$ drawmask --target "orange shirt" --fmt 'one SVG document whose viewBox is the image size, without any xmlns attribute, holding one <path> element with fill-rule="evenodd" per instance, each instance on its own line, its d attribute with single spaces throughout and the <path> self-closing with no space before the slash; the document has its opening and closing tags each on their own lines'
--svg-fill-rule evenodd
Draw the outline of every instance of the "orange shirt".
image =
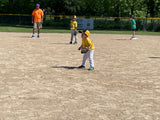
<svg viewBox="0 0 160 120">
<path fill-rule="evenodd" d="M 43 11 L 40 9 L 36 9 L 32 12 L 32 16 L 34 16 L 34 22 L 41 22 L 42 21 Z"/>
</svg>

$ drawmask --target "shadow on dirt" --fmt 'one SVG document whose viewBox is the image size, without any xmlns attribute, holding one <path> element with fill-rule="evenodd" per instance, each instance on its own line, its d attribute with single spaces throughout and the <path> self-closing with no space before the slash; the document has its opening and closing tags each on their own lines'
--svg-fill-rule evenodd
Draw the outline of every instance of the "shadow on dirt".
<svg viewBox="0 0 160 120">
<path fill-rule="evenodd" d="M 71 69 L 75 69 L 79 67 L 75 67 L 65 66 L 52 66 L 52 68 L 60 68 Z"/>
<path fill-rule="evenodd" d="M 121 41 L 126 40 L 130 40 L 128 39 L 111 39 L 114 40 L 123 40 Z"/>
<path fill-rule="evenodd" d="M 160 57 L 150 57 L 148 58 L 155 59 L 160 59 Z"/>
</svg>

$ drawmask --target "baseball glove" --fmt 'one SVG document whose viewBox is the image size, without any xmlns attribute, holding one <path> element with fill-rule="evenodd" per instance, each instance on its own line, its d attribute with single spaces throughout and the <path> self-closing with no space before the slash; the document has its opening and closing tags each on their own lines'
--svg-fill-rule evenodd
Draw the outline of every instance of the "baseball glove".
<svg viewBox="0 0 160 120">
<path fill-rule="evenodd" d="M 77 32 L 82 33 L 82 31 L 80 30 Z"/>
<path fill-rule="evenodd" d="M 81 50 L 82 55 L 83 53 L 87 53 L 89 51 L 89 47 L 82 47 Z"/>
<path fill-rule="evenodd" d="M 76 36 L 77 35 L 77 31 L 74 31 L 74 35 Z"/>
</svg>

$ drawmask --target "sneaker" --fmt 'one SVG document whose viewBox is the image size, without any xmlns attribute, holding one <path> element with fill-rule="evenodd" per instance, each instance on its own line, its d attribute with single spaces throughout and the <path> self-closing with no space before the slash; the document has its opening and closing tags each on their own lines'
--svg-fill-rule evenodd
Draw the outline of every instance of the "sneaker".
<svg viewBox="0 0 160 120">
<path fill-rule="evenodd" d="M 38 33 L 37 37 L 39 38 L 40 36 Z"/>
<path fill-rule="evenodd" d="M 135 37 L 131 38 L 134 39 L 138 39 Z"/>
<path fill-rule="evenodd" d="M 136 39 L 135 36 L 132 36 L 130 39 L 130 40 L 135 39 Z"/>
<path fill-rule="evenodd" d="M 77 42 L 74 42 L 74 44 L 77 44 Z"/>
<path fill-rule="evenodd" d="M 86 67 L 82 65 L 77 68 L 81 69 Z"/>
<path fill-rule="evenodd" d="M 91 67 L 87 70 L 91 71 L 89 70 L 94 70 L 94 67 Z"/>
<path fill-rule="evenodd" d="M 35 37 L 33 33 L 32 38 Z"/>
<path fill-rule="evenodd" d="M 69 43 L 72 44 L 72 42 Z"/>
</svg>

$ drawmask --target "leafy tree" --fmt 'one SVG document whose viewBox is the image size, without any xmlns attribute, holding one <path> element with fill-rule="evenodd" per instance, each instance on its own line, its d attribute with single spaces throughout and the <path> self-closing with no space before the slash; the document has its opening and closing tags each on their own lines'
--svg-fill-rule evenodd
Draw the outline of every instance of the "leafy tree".
<svg viewBox="0 0 160 120">
<path fill-rule="evenodd" d="M 0 12 L 3 13 L 15 13 L 31 14 L 32 10 L 35 8 L 35 4 L 38 3 L 42 4 L 41 5 L 41 8 L 49 8 L 51 12 L 51 14 L 62 15 L 72 15 L 74 14 L 84 16 L 104 16 L 127 17 L 131 14 L 134 14 L 135 16 L 142 17 L 146 16 L 151 17 L 156 17 L 160 16 L 159 14 L 160 10 L 160 0 L 0 0 Z"/>
</svg>

